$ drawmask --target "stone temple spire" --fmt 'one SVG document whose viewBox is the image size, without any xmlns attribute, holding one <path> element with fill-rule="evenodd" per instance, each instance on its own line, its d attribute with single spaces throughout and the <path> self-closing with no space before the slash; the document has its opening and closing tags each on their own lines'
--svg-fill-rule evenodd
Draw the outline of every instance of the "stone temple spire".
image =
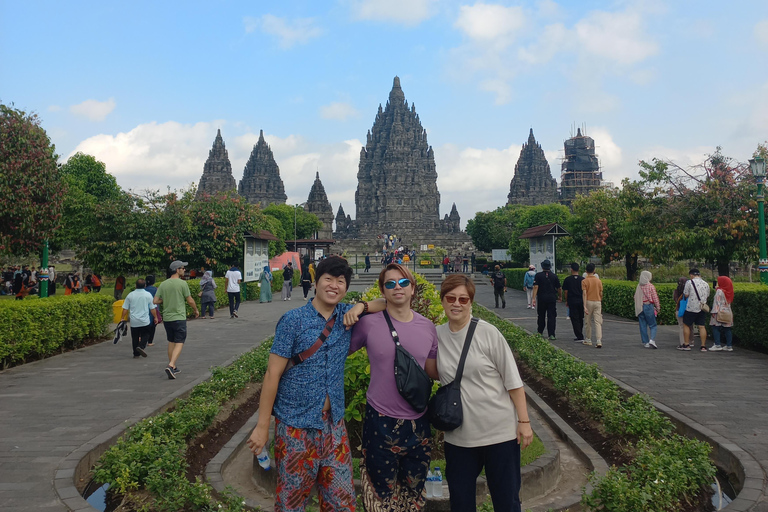
<svg viewBox="0 0 768 512">
<path fill-rule="evenodd" d="M 316 232 L 315 238 L 320 239 L 332 239 L 332 234 L 334 217 L 331 205 L 328 199 L 323 185 L 319 177 L 319 172 L 317 172 L 315 180 L 311 188 L 306 205 L 305 210 L 310 213 L 315 214 L 323 224 L 322 228 Z"/>
<path fill-rule="evenodd" d="M 236 189 L 236 185 L 235 180 L 232 174 L 232 169 L 221 133 L 219 128 L 211 150 L 210 149 L 208 158 L 204 165 L 203 173 L 199 182 L 196 198 L 200 198 L 204 194 L 208 194 L 213 195 L 220 192 L 228 192 Z"/>
<path fill-rule="evenodd" d="M 433 152 L 426 139 L 426 133 L 414 108 L 408 106 L 398 77 L 395 77 L 386 107 L 383 111 L 380 106 L 365 147 L 361 150 L 358 174 L 358 188 L 355 195 L 356 207 L 356 218 L 354 222 L 360 233 L 393 233 L 410 241 L 415 240 L 417 234 L 434 234 L 443 230 L 444 226 L 439 216 L 440 195 L 437 188 L 437 175 Z"/>
<path fill-rule="evenodd" d="M 238 191 L 248 202 L 254 204 L 258 203 L 263 207 L 272 204 L 285 204 L 287 197 L 284 189 L 284 185 L 280 177 L 279 168 L 276 163 L 271 149 L 264 138 L 262 129 L 258 141 L 254 146 L 244 170 L 243 177 L 239 184 Z"/>
<path fill-rule="evenodd" d="M 531 127 L 527 143 L 523 144 L 510 186 L 510 191 L 508 195 L 508 204 L 538 205 L 557 202 L 558 198 L 557 184 L 551 173 L 550 167 L 540 144 L 537 143 Z"/>
</svg>

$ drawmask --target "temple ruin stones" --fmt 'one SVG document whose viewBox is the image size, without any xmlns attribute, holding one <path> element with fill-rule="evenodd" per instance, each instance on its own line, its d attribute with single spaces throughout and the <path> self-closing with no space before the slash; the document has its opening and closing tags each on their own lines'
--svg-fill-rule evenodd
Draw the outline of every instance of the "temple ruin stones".
<svg viewBox="0 0 768 512">
<path fill-rule="evenodd" d="M 224 142 L 219 128 L 208 157 L 204 165 L 203 172 L 199 182 L 196 194 L 196 198 L 201 198 L 203 194 L 207 194 L 214 195 L 220 192 L 236 191 L 236 183 L 232 173 L 232 168 Z"/>
<path fill-rule="evenodd" d="M 317 172 L 315 180 L 312 186 L 306 203 L 305 210 L 310 213 L 314 214 L 323 224 L 322 228 L 316 232 L 314 238 L 326 240 L 332 238 L 333 225 L 334 217 L 332 207 L 328 199 L 323 185 L 319 177 L 319 172 Z"/>
<path fill-rule="evenodd" d="M 262 208 L 272 204 L 285 204 L 287 199 L 283 182 L 280 176 L 279 168 L 275 160 L 271 149 L 264 139 L 263 130 L 260 130 L 260 135 L 258 141 L 254 146 L 243 172 L 243 177 L 238 186 L 238 193 L 246 199 L 250 204 L 260 204 Z"/>
<path fill-rule="evenodd" d="M 514 176 L 511 181 L 507 204 L 536 205 L 550 204 L 558 201 L 558 189 L 556 180 L 552 177 L 550 167 L 543 150 L 535 138 L 531 127 L 527 143 L 523 144 L 514 172 Z"/>
</svg>

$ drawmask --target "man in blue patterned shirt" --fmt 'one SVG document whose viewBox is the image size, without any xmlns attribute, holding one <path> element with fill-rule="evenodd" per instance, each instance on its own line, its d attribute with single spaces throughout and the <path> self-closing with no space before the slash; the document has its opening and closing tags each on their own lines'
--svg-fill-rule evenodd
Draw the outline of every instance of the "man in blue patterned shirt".
<svg viewBox="0 0 768 512">
<path fill-rule="evenodd" d="M 316 297 L 304 306 L 285 313 L 278 323 L 261 393 L 259 411 L 273 411 L 275 418 L 275 461 L 278 473 L 275 512 L 304 511 L 312 486 L 317 483 L 321 512 L 355 511 L 355 499 L 350 450 L 344 419 L 344 364 L 350 348 L 351 333 L 348 329 L 364 313 L 384 310 L 387 302 L 383 299 L 354 305 L 340 303 L 350 284 L 352 270 L 342 257 L 329 257 L 319 264 L 316 271 Z M 259 454 L 268 441 L 270 414 L 262 414 L 247 443 L 253 454 Z M 289 360 L 315 346 L 322 332 L 327 336 L 317 350 L 299 363 L 289 366 Z"/>
</svg>

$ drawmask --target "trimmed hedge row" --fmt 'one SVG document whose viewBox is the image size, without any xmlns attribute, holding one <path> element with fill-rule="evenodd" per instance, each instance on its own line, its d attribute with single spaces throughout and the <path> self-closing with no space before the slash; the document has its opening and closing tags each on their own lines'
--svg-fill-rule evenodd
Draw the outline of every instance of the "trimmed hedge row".
<svg viewBox="0 0 768 512">
<path fill-rule="evenodd" d="M 733 332 L 736 343 L 742 346 L 768 350 L 768 338 L 765 334 L 768 330 L 768 315 L 762 313 L 768 310 L 768 287 L 754 283 L 734 283 L 734 299 L 732 307 L 734 318 Z M 637 321 L 634 311 L 634 293 L 638 283 L 619 280 L 605 280 L 603 282 L 603 291 L 602 312 Z M 676 306 L 672 295 L 677 286 L 673 283 L 654 283 L 660 300 L 661 310 L 656 321 L 662 325 L 677 325 Z M 522 290 L 524 275 L 527 269 L 507 269 L 502 271 L 507 275 L 508 288 Z M 715 291 L 711 289 L 708 305 L 712 306 Z M 559 276 L 562 282 L 564 276 Z"/>
<path fill-rule="evenodd" d="M 84 339 L 103 336 L 112 318 L 112 297 L 99 294 L 79 294 L 71 296 L 56 296 L 42 299 L 15 301 L 0 301 L 0 362 L 3 368 L 19 361 L 23 362 L 30 357 L 46 357 L 58 352 L 64 348 L 74 348 L 80 345 Z"/>
<path fill-rule="evenodd" d="M 214 498 L 211 485 L 198 479 L 191 483 L 186 477 L 188 464 L 185 458 L 188 442 L 211 426 L 222 405 L 242 391 L 250 382 L 261 382 L 266 371 L 272 340 L 268 339 L 258 347 L 244 354 L 230 366 L 213 368 L 211 379 L 196 385 L 187 399 L 177 399 L 174 409 L 142 420 L 130 427 L 101 457 L 94 472 L 94 478 L 101 483 L 109 483 L 111 490 L 125 496 L 127 502 L 137 510 L 154 510 L 174 512 L 180 510 L 204 510 L 237 511 L 243 510 L 244 501 L 235 495 L 222 496 L 223 503 Z"/>
<path fill-rule="evenodd" d="M 520 359 L 545 377 L 575 405 L 603 425 L 606 432 L 623 438 L 627 443 L 626 451 L 634 460 L 623 468 L 611 467 L 605 476 L 591 475 L 592 493 L 582 495 L 582 503 L 590 509 L 616 512 L 675 511 L 680 509 L 680 503 L 694 503 L 700 492 L 710 484 L 715 474 L 715 468 L 709 459 L 711 447 L 706 443 L 674 434 L 671 422 L 656 409 L 647 395 L 640 394 L 625 398 L 618 386 L 603 376 L 597 365 L 584 363 L 566 352 L 555 347 L 540 337 L 530 335 L 481 306 L 474 304 L 474 314 L 498 327 Z"/>
</svg>

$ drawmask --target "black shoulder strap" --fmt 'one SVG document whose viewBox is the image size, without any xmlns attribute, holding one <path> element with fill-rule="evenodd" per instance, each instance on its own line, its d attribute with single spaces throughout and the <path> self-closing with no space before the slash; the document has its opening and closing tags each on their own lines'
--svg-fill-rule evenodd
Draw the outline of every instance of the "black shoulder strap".
<svg viewBox="0 0 768 512">
<path fill-rule="evenodd" d="M 459 388 L 462 377 L 465 363 L 472 339 L 477 325 L 479 321 L 478 318 L 473 317 L 468 329 L 464 345 L 457 369 L 456 375 L 452 384 L 457 388 Z"/>
<path fill-rule="evenodd" d="M 390 333 L 396 345 L 400 345 L 398 333 L 394 327 L 390 317 L 387 311 L 385 310 L 384 309 L 383 314 L 389 327 Z"/>
<path fill-rule="evenodd" d="M 701 302 L 700 295 L 699 295 L 695 281 L 696 280 L 691 280 L 691 283 L 696 295 L 699 302 Z"/>
</svg>

